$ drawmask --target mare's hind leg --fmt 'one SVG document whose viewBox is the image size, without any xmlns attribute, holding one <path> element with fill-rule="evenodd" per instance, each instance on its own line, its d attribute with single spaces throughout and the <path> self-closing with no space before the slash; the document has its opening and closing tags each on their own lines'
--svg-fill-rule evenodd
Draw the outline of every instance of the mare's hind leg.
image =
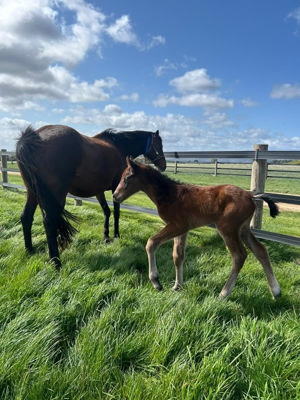
<svg viewBox="0 0 300 400">
<path fill-rule="evenodd" d="M 185 252 L 186 241 L 188 233 L 186 233 L 182 235 L 174 238 L 173 257 L 175 268 L 176 274 L 176 278 L 175 283 L 173 287 L 173 290 L 178 290 L 182 287 L 183 283 L 183 264 Z"/>
<path fill-rule="evenodd" d="M 38 204 L 36 196 L 29 188 L 28 190 L 26 203 L 23 211 L 21 215 L 21 221 L 23 229 L 24 238 L 25 244 L 25 248 L 28 253 L 32 253 L 34 252 L 32 244 L 32 236 L 31 231 L 33 219 L 34 214 Z"/>
<path fill-rule="evenodd" d="M 251 250 L 258 260 L 262 265 L 264 269 L 272 295 L 276 298 L 281 296 L 281 290 L 278 283 L 272 268 L 269 257 L 268 252 L 264 245 L 258 241 L 251 231 L 248 224 L 243 226 L 241 233 L 241 237 L 247 247 Z"/>
<path fill-rule="evenodd" d="M 104 213 L 105 220 L 104 221 L 104 228 L 103 232 L 104 236 L 104 240 L 107 244 L 108 243 L 110 242 L 109 233 L 109 220 L 111 213 L 110 209 L 105 198 L 104 192 L 96 196 L 101 206 Z"/>
<path fill-rule="evenodd" d="M 228 297 L 230 294 L 236 282 L 238 275 L 240 271 L 243 266 L 247 256 L 247 253 L 241 241 L 239 234 L 239 228 L 232 230 L 227 230 L 227 229 L 217 225 L 218 230 L 223 238 L 227 246 L 230 251 L 232 258 L 232 269 L 228 279 L 225 284 L 219 296 L 222 297 Z"/>
<path fill-rule="evenodd" d="M 45 215 L 43 220 L 46 233 L 47 241 L 49 252 L 50 261 L 54 263 L 57 270 L 60 270 L 61 266 L 61 262 L 60 260 L 58 247 L 57 234 L 56 219 L 55 221 L 56 216 L 46 215 Z"/>
</svg>

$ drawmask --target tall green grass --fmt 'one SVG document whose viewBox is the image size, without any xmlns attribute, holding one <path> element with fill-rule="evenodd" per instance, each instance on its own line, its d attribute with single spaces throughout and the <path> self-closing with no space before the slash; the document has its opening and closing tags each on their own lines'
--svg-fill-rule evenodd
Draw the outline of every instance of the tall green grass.
<svg viewBox="0 0 300 400">
<path fill-rule="evenodd" d="M 170 290 L 175 277 L 172 261 L 172 243 L 167 244 L 158 249 L 157 260 L 164 291 L 156 293 L 148 281 L 147 260 L 144 247 L 148 238 L 163 226 L 158 218 L 147 215 L 121 211 L 121 238 L 108 245 L 102 242 L 103 217 L 99 206 L 85 204 L 81 207 L 74 207 L 70 201 L 66 207 L 80 217 L 79 231 L 70 247 L 62 253 L 63 270 L 58 274 L 49 260 L 41 214 L 37 211 L 33 227 L 33 236 L 36 252 L 32 257 L 25 253 L 19 217 L 25 201 L 25 194 L 0 189 L 0 399 L 52 400 L 139 399 L 180 399 L 184 400 L 213 399 L 300 399 L 300 323 L 300 253 L 298 248 L 266 242 L 275 272 L 283 292 L 282 298 L 276 302 L 272 300 L 262 268 L 250 254 L 229 300 L 221 301 L 217 297 L 229 273 L 231 261 L 223 242 L 212 229 L 206 227 L 192 231 L 189 236 L 184 271 L 185 286 L 179 294 Z M 285 219 L 287 214 L 283 213 L 277 218 Z"/>
</svg>

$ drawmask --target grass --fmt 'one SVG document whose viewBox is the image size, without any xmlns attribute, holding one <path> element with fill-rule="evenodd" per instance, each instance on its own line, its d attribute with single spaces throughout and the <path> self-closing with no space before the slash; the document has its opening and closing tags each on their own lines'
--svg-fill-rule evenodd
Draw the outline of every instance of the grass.
<svg viewBox="0 0 300 400">
<path fill-rule="evenodd" d="M 121 238 L 108 245 L 102 243 L 103 216 L 99 206 L 87 204 L 75 208 L 70 201 L 67 208 L 81 218 L 79 230 L 71 246 L 62 253 L 63 270 L 58 274 L 49 260 L 40 211 L 36 213 L 33 229 L 33 238 L 37 253 L 30 257 L 25 253 L 19 217 L 25 201 L 25 194 L 0 189 L 0 400 L 66 400 L 125 399 L 140 400 L 262 399 L 300 399 L 300 328 L 299 323 L 300 301 L 300 249 L 266 241 L 277 278 L 284 296 L 276 302 L 272 300 L 263 271 L 255 259 L 250 254 L 229 300 L 221 301 L 217 297 L 230 271 L 230 257 L 223 243 L 214 230 L 205 227 L 190 232 L 184 271 L 185 286 L 180 293 L 170 290 L 175 277 L 172 262 L 172 244 L 166 244 L 158 251 L 157 260 L 164 291 L 156 293 L 148 281 L 147 262 L 144 246 L 148 238 L 163 226 L 157 217 L 123 211 L 121 217 Z M 292 225 L 293 213 L 281 213 L 282 224 Z"/>
</svg>

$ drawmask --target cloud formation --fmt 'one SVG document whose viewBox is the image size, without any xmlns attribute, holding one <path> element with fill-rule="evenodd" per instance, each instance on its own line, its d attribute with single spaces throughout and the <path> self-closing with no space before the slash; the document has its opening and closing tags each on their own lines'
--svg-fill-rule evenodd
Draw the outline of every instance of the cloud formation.
<svg viewBox="0 0 300 400">
<path fill-rule="evenodd" d="M 180 95 L 160 94 L 157 99 L 153 103 L 155 107 L 165 107 L 171 104 L 190 107 L 202 107 L 205 109 L 211 109 L 232 108 L 234 104 L 233 100 L 220 97 L 219 93 L 216 93 L 216 89 L 221 88 L 221 81 L 218 79 L 213 79 L 209 77 L 206 69 L 202 68 L 186 72 L 185 74 L 179 77 L 175 78 L 169 82 L 170 86 L 173 86 Z"/>
<path fill-rule="evenodd" d="M 86 58 L 92 50 L 101 55 L 104 41 L 109 35 L 114 41 L 140 48 L 142 44 L 133 30 L 129 15 L 124 15 L 109 24 L 107 16 L 83 0 L 24 0 L 20 3 L 9 0 L 1 0 L 0 29 L 1 42 L 0 47 L 0 111 L 11 112 L 28 109 L 39 109 L 41 100 L 77 102 L 83 102 L 106 101 L 110 99 L 112 90 L 119 85 L 115 77 L 102 77 L 90 82 L 80 79 L 73 73 L 72 69 Z M 155 35 L 144 48 L 151 48 L 156 45 L 164 43 L 164 37 Z M 69 22 L 62 18 L 62 11 L 69 13 L 70 18 Z M 131 99 L 135 101 L 137 97 L 131 95 Z"/>
<path fill-rule="evenodd" d="M 285 99 L 289 100 L 290 99 L 299 98 L 300 96 L 300 84 L 296 84 L 292 85 L 293 84 L 285 83 L 287 84 L 278 85 L 274 87 L 271 93 L 271 98 L 278 99 Z"/>
</svg>

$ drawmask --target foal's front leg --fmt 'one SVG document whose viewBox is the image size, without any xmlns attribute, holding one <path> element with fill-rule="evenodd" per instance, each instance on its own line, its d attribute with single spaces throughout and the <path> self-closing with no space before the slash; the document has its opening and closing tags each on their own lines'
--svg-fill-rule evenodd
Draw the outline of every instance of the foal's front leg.
<svg viewBox="0 0 300 400">
<path fill-rule="evenodd" d="M 158 233 L 149 239 L 146 246 L 146 251 L 148 256 L 149 270 L 149 278 L 154 288 L 158 290 L 163 290 L 161 285 L 158 278 L 158 273 L 155 254 L 160 245 L 179 235 L 182 235 L 186 232 L 182 229 L 178 230 L 180 229 L 171 225 L 167 225 Z"/>
</svg>

